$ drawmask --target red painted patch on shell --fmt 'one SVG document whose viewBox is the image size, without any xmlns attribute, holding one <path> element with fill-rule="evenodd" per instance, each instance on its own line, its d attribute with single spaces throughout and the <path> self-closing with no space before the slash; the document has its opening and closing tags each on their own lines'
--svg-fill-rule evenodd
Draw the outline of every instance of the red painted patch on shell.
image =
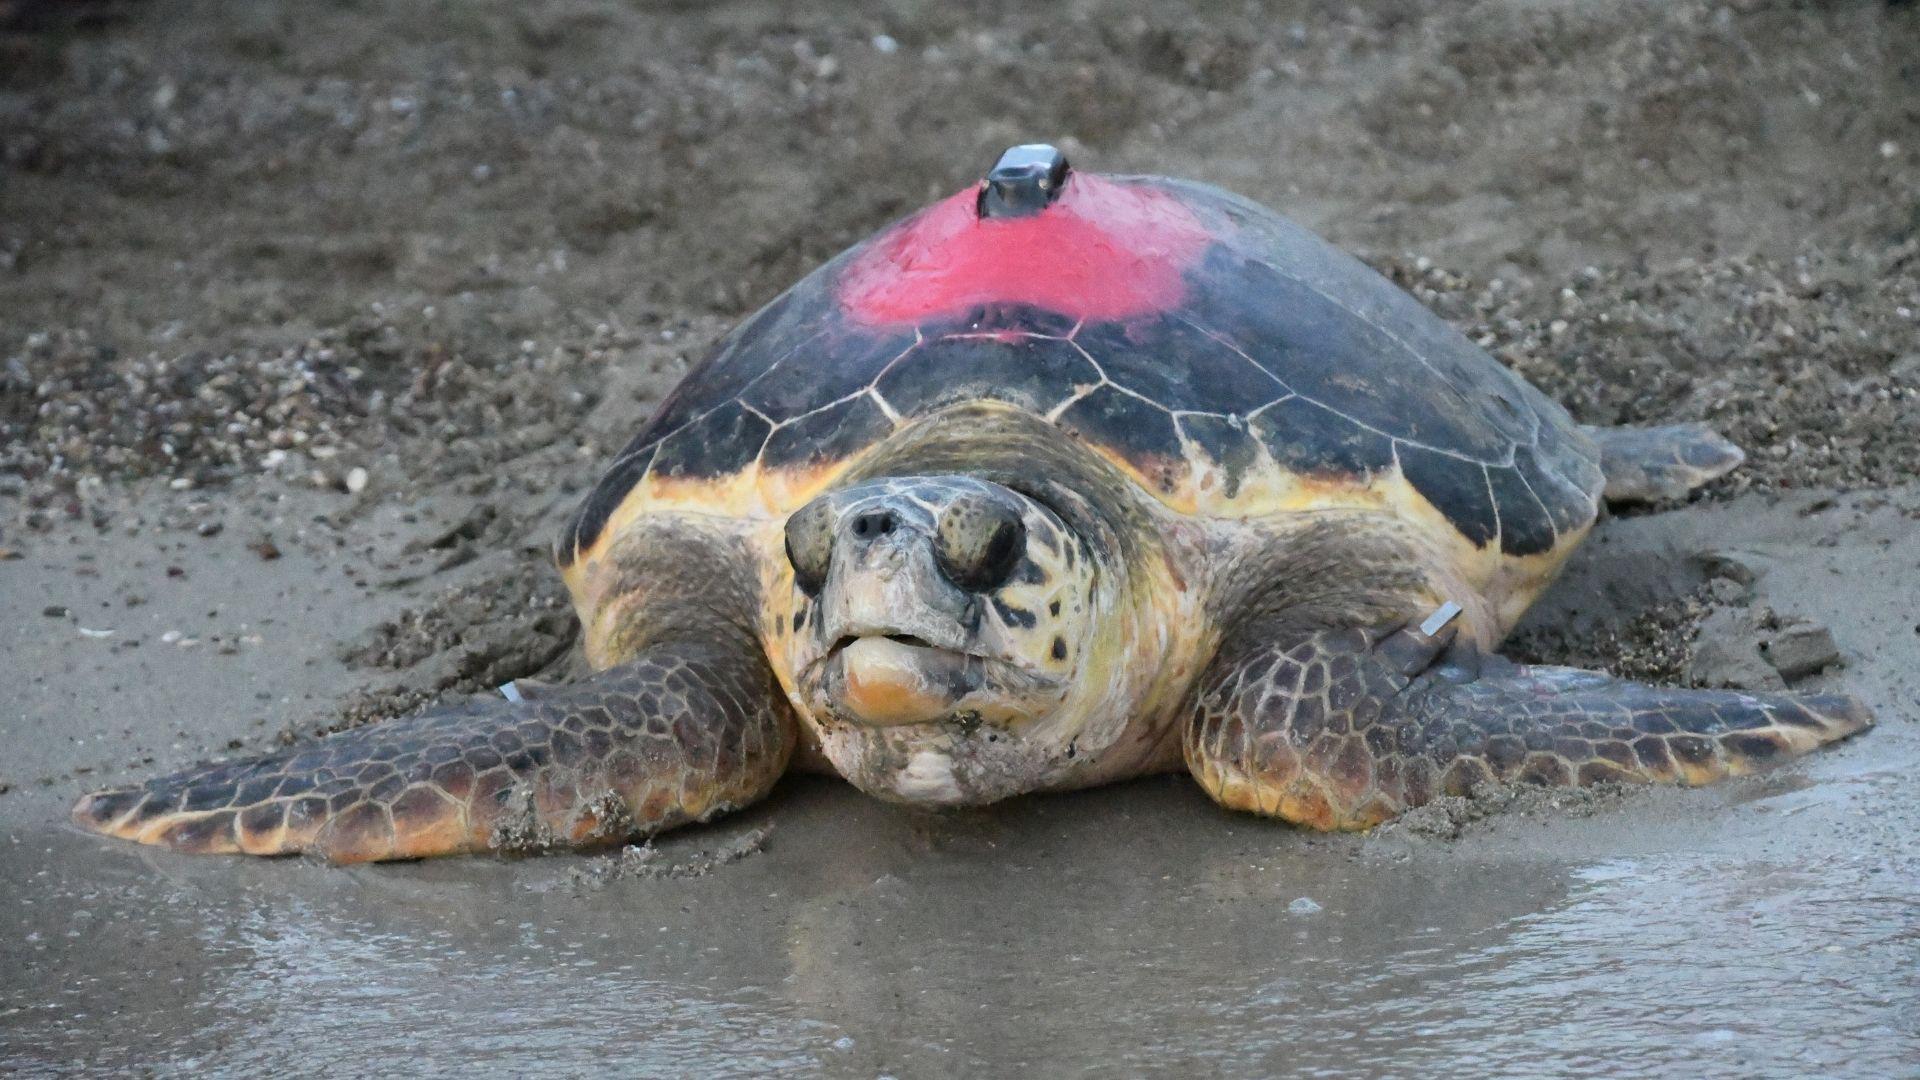
<svg viewBox="0 0 1920 1080">
<path fill-rule="evenodd" d="M 852 317 L 867 324 L 908 324 L 959 313 L 984 303 L 1020 303 L 1091 321 L 1122 319 L 1176 308 L 1186 296 L 1183 272 L 1197 260 L 1212 238 L 1192 212 L 1173 194 L 1148 186 L 1114 182 L 1095 175 L 1073 173 L 1051 206 L 1027 217 L 981 219 L 977 212 L 979 185 L 937 203 L 874 240 L 843 273 L 838 290 L 841 305 Z"/>
</svg>

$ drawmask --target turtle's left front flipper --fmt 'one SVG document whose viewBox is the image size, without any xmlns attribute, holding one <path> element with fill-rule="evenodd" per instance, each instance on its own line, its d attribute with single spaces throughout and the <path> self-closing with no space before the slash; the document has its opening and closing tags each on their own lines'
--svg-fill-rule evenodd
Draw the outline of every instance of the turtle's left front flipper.
<svg viewBox="0 0 1920 1080">
<path fill-rule="evenodd" d="M 1873 722 L 1867 709 L 1846 695 L 1769 694 L 1657 688 L 1578 669 L 1523 665 L 1450 647 L 1452 627 L 1429 633 L 1413 625 L 1393 632 L 1325 631 L 1282 643 L 1250 646 L 1218 663 L 1203 688 L 1186 732 L 1185 753 L 1190 770 L 1221 804 L 1321 829 L 1365 829 L 1443 794 L 1468 795 L 1496 781 L 1579 787 L 1604 780 L 1697 785 L 1748 772 L 1862 730 Z"/>
<path fill-rule="evenodd" d="M 74 822 L 93 831 L 195 853 L 319 853 L 338 863 L 412 858 L 480 851 L 605 844 L 699 820 L 759 799 L 784 771 L 795 742 L 794 721 L 772 675 L 759 655 L 705 645 L 659 646 L 577 685 L 551 688 L 518 703 L 500 699 L 448 707 L 340 733 L 306 747 L 248 761 L 191 769 L 135 787 L 91 793 L 73 807 Z"/>
</svg>

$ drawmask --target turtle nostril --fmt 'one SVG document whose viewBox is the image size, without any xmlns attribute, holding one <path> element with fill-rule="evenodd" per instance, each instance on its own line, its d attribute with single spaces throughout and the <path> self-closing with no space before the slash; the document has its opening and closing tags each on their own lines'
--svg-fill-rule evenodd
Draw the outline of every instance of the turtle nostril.
<svg viewBox="0 0 1920 1080">
<path fill-rule="evenodd" d="M 858 514 L 852 522 L 852 530 L 856 537 L 869 540 L 893 532 L 897 523 L 893 512 L 886 510 L 876 510 Z"/>
</svg>

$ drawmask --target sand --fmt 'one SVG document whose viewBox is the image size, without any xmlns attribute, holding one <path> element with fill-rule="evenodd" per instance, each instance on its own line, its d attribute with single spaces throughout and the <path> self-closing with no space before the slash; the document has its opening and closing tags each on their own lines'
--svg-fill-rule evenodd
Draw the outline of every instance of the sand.
<svg viewBox="0 0 1920 1080">
<path fill-rule="evenodd" d="M 1083 1067 L 1269 1074 L 1896 1075 L 1920 1059 L 1920 476 L 1920 117 L 1913 112 L 1920 12 L 1895 4 L 1253 4 L 1222 17 L 1177 4 L 849 5 L 814 15 L 780 4 L 481 3 L 449 8 L 159 2 L 74 7 L 12 0 L 0 42 L 0 671 L 0 1068 L 23 1071 L 548 1073 L 934 1075 Z M 1511 642 L 1515 654 L 1682 684 L 1798 687 L 1856 692 L 1880 714 L 1872 733 L 1774 774 L 1701 791 L 1549 792 L 1428 809 L 1366 837 L 1320 837 L 1218 811 L 1180 777 L 933 818 L 882 806 L 823 779 L 788 782 L 762 808 L 622 856 L 460 861 L 341 870 L 303 861 L 194 860 L 81 836 L 63 818 L 83 789 L 302 739 L 520 677 L 579 674 L 574 626 L 545 547 L 609 455 L 727 325 L 852 240 L 975 176 L 1005 143 L 1053 138 L 1084 168 L 1188 174 L 1268 202 L 1372 262 L 1590 423 L 1707 419 L 1749 450 L 1749 465 L 1693 499 L 1607 520 Z"/>
</svg>

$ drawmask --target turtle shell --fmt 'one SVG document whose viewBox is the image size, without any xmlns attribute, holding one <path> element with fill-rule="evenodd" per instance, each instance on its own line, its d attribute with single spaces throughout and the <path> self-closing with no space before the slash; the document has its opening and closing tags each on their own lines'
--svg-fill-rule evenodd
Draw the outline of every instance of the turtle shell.
<svg viewBox="0 0 1920 1080">
<path fill-rule="evenodd" d="M 1551 551 L 1592 523 L 1602 482 L 1597 452 L 1564 411 L 1373 270 L 1269 210 L 1213 187 L 1170 179 L 1074 173 L 1040 212 L 1002 219 L 983 215 L 979 185 L 902 220 L 822 266 L 740 325 L 679 385 L 616 460 L 571 521 L 557 548 L 562 566 L 578 560 L 635 515 L 671 505 L 769 517 L 794 511 L 897 430 L 954 405 L 992 401 L 1032 413 L 1116 463 L 1171 508 L 1199 515 L 1249 517 L 1304 505 L 1404 503 L 1408 488 L 1476 548 L 1519 557 Z"/>
</svg>

